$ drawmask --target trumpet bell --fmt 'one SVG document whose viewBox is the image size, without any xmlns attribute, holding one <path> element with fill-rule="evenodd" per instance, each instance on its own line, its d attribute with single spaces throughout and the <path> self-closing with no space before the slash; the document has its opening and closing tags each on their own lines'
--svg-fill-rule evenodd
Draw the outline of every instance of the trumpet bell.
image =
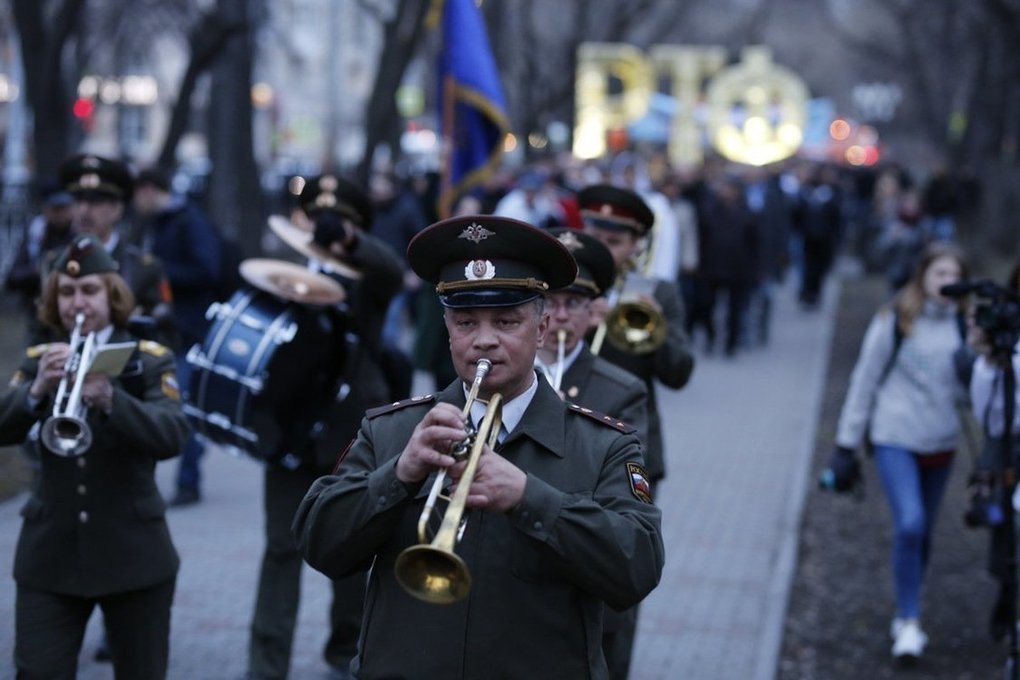
<svg viewBox="0 0 1020 680">
<path fill-rule="evenodd" d="M 395 563 L 395 575 L 398 581 L 407 592 L 418 599 L 430 604 L 450 604 L 465 598 L 470 591 L 471 583 L 470 572 L 464 561 L 454 553 L 422 544 L 410 547 L 401 552 Z"/>
<path fill-rule="evenodd" d="M 613 346 L 624 352 L 634 354 L 645 354 L 655 351 L 666 340 L 667 328 L 663 315 L 649 304 L 639 301 L 622 302 L 612 309 L 606 320 L 606 337 Z"/>
<path fill-rule="evenodd" d="M 50 452 L 63 457 L 76 457 L 82 455 L 90 448 L 92 441 L 91 430 L 85 422 L 77 418 L 66 416 L 55 416 L 46 421 L 41 429 L 40 436 L 43 443 Z"/>
</svg>

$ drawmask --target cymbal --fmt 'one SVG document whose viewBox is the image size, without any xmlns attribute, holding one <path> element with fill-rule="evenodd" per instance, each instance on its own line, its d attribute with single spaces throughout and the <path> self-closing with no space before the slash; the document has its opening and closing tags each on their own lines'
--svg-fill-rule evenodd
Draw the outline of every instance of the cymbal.
<svg viewBox="0 0 1020 680">
<path fill-rule="evenodd" d="M 353 267 L 350 263 L 313 241 L 312 231 L 299 227 L 283 216 L 273 215 L 268 218 L 269 226 L 274 233 L 289 246 L 306 257 L 316 260 L 323 265 L 324 269 L 334 272 L 349 279 L 356 280 L 361 278 L 361 271 Z"/>
<path fill-rule="evenodd" d="M 251 285 L 277 297 L 299 303 L 313 305 L 328 305 L 337 304 L 345 299 L 345 291 L 341 285 L 329 277 L 309 270 L 297 264 L 280 260 L 253 258 L 242 261 L 239 267 L 241 276 Z"/>
</svg>

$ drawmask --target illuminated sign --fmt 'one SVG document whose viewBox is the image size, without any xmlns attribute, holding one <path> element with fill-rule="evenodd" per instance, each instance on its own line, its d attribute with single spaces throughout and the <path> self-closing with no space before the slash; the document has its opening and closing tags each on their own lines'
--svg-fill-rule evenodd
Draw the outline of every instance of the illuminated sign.
<svg viewBox="0 0 1020 680">
<path fill-rule="evenodd" d="M 770 49 L 763 47 L 744 48 L 740 62 L 727 66 L 724 48 L 661 45 L 652 48 L 647 56 L 632 45 L 609 43 L 585 43 L 579 49 L 576 82 L 576 124 L 574 136 L 574 154 L 581 158 L 596 158 L 606 153 L 609 138 L 646 114 L 659 81 L 666 80 L 678 105 L 670 123 L 668 151 L 672 163 L 679 165 L 697 164 L 702 160 L 703 138 L 729 160 L 754 165 L 765 165 L 792 156 L 802 143 L 809 96 L 804 82 L 791 71 L 772 62 Z"/>
</svg>

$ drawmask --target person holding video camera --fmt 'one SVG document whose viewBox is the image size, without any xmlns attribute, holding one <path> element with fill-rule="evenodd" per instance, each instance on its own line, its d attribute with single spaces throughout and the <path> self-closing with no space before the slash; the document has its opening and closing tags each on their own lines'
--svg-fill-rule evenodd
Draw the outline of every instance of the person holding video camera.
<svg viewBox="0 0 1020 680">
<path fill-rule="evenodd" d="M 1010 449 L 1014 458 L 1008 461 L 1003 456 L 1006 412 L 1005 389 L 1006 370 L 1012 368 L 1015 384 L 1020 386 L 1020 362 L 1013 358 L 1019 348 L 1020 318 L 1020 259 L 1012 269 L 1006 288 L 987 291 L 991 297 L 976 290 L 980 303 L 968 330 L 968 343 L 977 354 L 969 381 L 972 413 L 984 430 L 985 444 L 970 481 L 971 499 L 964 519 L 970 527 L 987 526 L 990 530 L 988 570 L 1001 585 L 989 619 L 989 631 L 993 639 L 1000 640 L 1009 632 L 1010 621 L 1016 618 L 1014 596 L 1007 586 L 1007 577 L 1016 547 L 1008 532 L 1013 523 L 1006 522 L 1005 510 L 1012 501 L 1006 502 L 1003 471 L 1007 463 L 1015 469 L 1020 438 L 1020 395 L 1014 394 Z"/>
<path fill-rule="evenodd" d="M 967 278 L 967 268 L 962 250 L 948 243 L 933 243 L 924 251 L 909 281 L 873 318 L 867 330 L 839 418 L 835 448 L 828 471 L 834 491 L 852 491 L 860 481 L 860 468 L 855 452 L 863 443 L 870 443 L 894 523 L 892 566 L 896 596 L 896 613 L 891 626 L 893 657 L 904 662 L 921 657 L 928 640 L 920 625 L 921 591 L 925 567 L 930 556 L 932 529 L 949 476 L 960 427 L 956 405 L 965 395 L 954 365 L 954 354 L 962 343 L 959 322 L 965 303 L 942 295 L 942 287 Z"/>
</svg>

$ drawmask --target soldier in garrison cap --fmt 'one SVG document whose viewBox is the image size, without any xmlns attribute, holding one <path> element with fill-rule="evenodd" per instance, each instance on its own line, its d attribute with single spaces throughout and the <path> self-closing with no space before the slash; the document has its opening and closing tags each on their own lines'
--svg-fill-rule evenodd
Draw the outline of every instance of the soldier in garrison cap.
<svg viewBox="0 0 1020 680">
<path fill-rule="evenodd" d="M 43 288 L 39 316 L 53 332 L 52 342 L 28 348 L 24 361 L 0 399 L 0 446 L 26 441 L 37 422 L 45 429 L 70 351 L 67 338 L 81 316 L 80 338 L 93 334 L 96 346 L 125 343 L 136 347 L 118 374 L 87 373 L 80 392 L 91 441 L 80 456 L 48 449 L 53 440 L 40 438 L 39 466 L 30 496 L 21 511 L 23 521 L 14 560 L 14 576 L 17 586 L 15 657 L 18 677 L 45 678 L 74 677 L 87 621 L 96 605 L 102 610 L 116 677 L 163 678 L 167 668 L 170 613 L 179 561 L 164 518 L 164 504 L 155 481 L 156 462 L 178 455 L 189 429 L 181 408 L 172 352 L 155 342 L 139 341 L 126 329 L 134 295 L 117 272 L 117 264 L 95 236 L 77 236 L 57 260 Z"/>
<path fill-rule="evenodd" d="M 303 461 L 296 469 L 268 462 L 264 470 L 264 494 L 266 542 L 251 625 L 248 654 L 248 674 L 252 677 L 281 678 L 288 674 L 297 614 L 302 558 L 290 529 L 293 516 L 307 489 L 318 477 L 331 471 L 341 450 L 354 437 L 366 409 L 409 396 L 410 382 L 397 394 L 387 371 L 391 359 L 399 356 L 399 350 L 382 345 L 382 328 L 390 301 L 403 284 L 403 267 L 398 254 L 386 243 L 370 233 L 374 211 L 366 193 L 351 180 L 338 175 L 326 174 L 307 180 L 298 200 L 312 227 L 308 232 L 285 221 L 274 220 L 270 226 L 284 241 L 312 260 L 312 266 L 339 281 L 347 293 L 344 306 L 331 310 L 338 325 L 348 331 L 339 335 L 347 338 L 345 367 L 335 400 L 310 410 L 305 428 L 309 434 L 301 442 L 285 441 L 287 451 L 265 453 L 267 461 L 281 460 L 286 452 Z M 365 590 L 364 574 L 357 574 L 332 582 L 333 600 L 330 610 L 330 632 L 322 655 L 338 677 L 345 677 L 357 649 Z M 413 371 L 409 360 L 404 359 L 405 369 L 398 372 L 409 381 Z"/>
<path fill-rule="evenodd" d="M 444 308 L 452 358 L 459 377 L 439 394 L 409 399 L 369 412 L 333 475 L 317 480 L 301 504 L 293 526 L 306 559 L 315 568 L 334 578 L 371 569 L 362 635 L 354 670 L 357 677 L 488 678 L 496 667 L 502 677 L 607 678 L 600 642 L 603 602 L 622 610 L 641 600 L 657 583 L 664 563 L 659 511 L 652 503 L 636 430 L 617 419 L 563 401 L 534 368 L 535 353 L 543 344 L 549 324 L 545 295 L 574 283 L 578 267 L 566 247 L 552 235 L 527 223 L 488 215 L 470 215 L 437 222 L 418 234 L 407 248 L 411 268 L 435 289 Z M 471 572 L 472 584 L 465 598 L 444 606 L 425 602 L 404 591 L 393 571 L 397 555 L 416 543 L 418 519 L 439 469 L 469 487 L 467 522 L 455 551 Z M 465 464 L 451 457 L 451 444 L 468 436 L 462 412 L 480 359 L 492 362 L 468 415 L 477 423 L 494 393 L 503 396 L 502 423 L 495 448 L 484 445 L 472 480 L 462 479 Z"/>
<path fill-rule="evenodd" d="M 648 427 L 648 392 L 643 380 L 593 353 L 584 338 L 591 325 L 591 304 L 611 287 L 615 279 L 615 264 L 611 254 L 601 242 L 593 236 L 568 228 L 557 228 L 549 230 L 570 250 L 578 265 L 578 274 L 573 284 L 563 290 L 551 292 L 547 297 L 546 307 L 550 315 L 550 326 L 545 345 L 539 349 L 536 364 L 566 401 L 607 414 L 611 414 L 634 428 L 643 446 L 647 443 Z M 611 678 L 625 680 L 627 676 L 637 617 L 637 606 L 619 612 L 607 606 L 604 614 L 602 645 Z M 562 349 L 557 340 L 561 334 L 563 339 Z"/>
<path fill-rule="evenodd" d="M 599 349 L 599 356 L 642 379 L 648 391 L 649 430 L 645 456 L 653 484 L 665 476 L 666 469 L 665 452 L 654 384 L 657 380 L 667 387 L 678 389 L 686 384 L 693 370 L 694 358 L 684 327 L 684 310 L 676 283 L 672 281 L 654 280 L 652 295 L 643 297 L 644 301 L 658 309 L 665 318 L 667 333 L 665 341 L 654 351 L 642 354 L 627 353 L 607 343 Z M 616 283 L 604 297 L 593 302 L 592 328 L 594 333 L 609 311 L 618 301 L 626 275 L 633 270 L 642 239 L 652 227 L 654 214 L 641 197 L 633 191 L 610 185 L 593 185 L 579 191 L 578 197 L 585 233 L 597 238 L 609 249 L 616 266 Z"/>
<path fill-rule="evenodd" d="M 77 233 L 90 234 L 97 237 L 119 266 L 119 273 L 134 293 L 136 304 L 135 314 L 151 317 L 156 327 L 155 336 L 167 344 L 175 344 L 175 330 L 171 306 L 172 298 L 170 285 L 159 260 L 130 243 L 120 225 L 124 215 L 125 205 L 131 200 L 134 190 L 134 179 L 128 167 L 122 162 L 89 154 L 79 154 L 64 160 L 59 169 L 59 179 L 65 189 L 75 200 L 72 229 Z"/>
</svg>

